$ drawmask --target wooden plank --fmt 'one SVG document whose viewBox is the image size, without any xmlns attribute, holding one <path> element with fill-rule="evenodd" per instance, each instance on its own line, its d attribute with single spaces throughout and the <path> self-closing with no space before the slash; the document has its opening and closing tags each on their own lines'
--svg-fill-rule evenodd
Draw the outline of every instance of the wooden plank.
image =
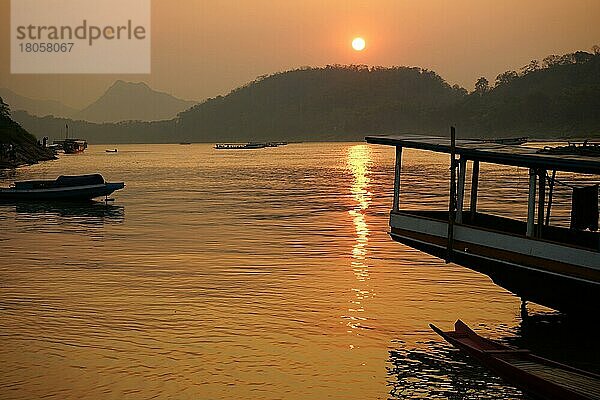
<svg viewBox="0 0 600 400">
<path fill-rule="evenodd" d="M 395 170 L 394 188 L 393 207 L 393 211 L 399 211 L 400 184 L 401 173 L 402 153 L 402 147 L 396 146 Z"/>
<path fill-rule="evenodd" d="M 533 237 L 534 235 L 535 208 L 536 188 L 536 180 L 537 176 L 534 170 L 530 169 L 529 173 L 530 175 L 529 186 L 528 205 L 527 224 L 526 237 Z"/>
<path fill-rule="evenodd" d="M 463 209 L 465 188 L 466 172 L 466 168 L 467 162 L 466 158 L 461 156 L 459 163 L 459 172 L 457 194 L 456 217 L 456 223 L 462 223 Z"/>
<path fill-rule="evenodd" d="M 471 185 L 470 206 L 470 211 L 472 220 L 475 217 L 477 208 L 478 187 L 479 179 L 479 161 L 473 161 L 472 181 Z"/>
<path fill-rule="evenodd" d="M 537 222 L 538 228 L 537 237 L 542 237 L 542 232 L 544 224 L 545 198 L 546 178 L 545 180 L 546 174 L 546 170 L 538 170 L 539 189 L 538 200 L 538 209 Z"/>
<path fill-rule="evenodd" d="M 455 127 L 451 127 L 451 151 L 450 168 L 451 172 L 450 183 L 449 210 L 448 214 L 449 216 L 447 240 L 447 249 L 446 262 L 448 263 L 452 261 L 453 245 L 453 233 L 456 214 L 455 216 L 456 204 L 456 165 L 455 150 L 456 136 Z"/>
</svg>

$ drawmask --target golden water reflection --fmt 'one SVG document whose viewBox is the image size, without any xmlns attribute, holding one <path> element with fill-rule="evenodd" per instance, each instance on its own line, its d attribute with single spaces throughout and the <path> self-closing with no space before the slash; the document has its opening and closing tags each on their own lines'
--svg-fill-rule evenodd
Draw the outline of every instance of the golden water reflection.
<svg viewBox="0 0 600 400">
<path fill-rule="evenodd" d="M 353 176 L 352 184 L 350 190 L 354 206 L 349 212 L 353 220 L 355 232 L 355 242 L 353 246 L 350 264 L 357 283 L 352 289 L 354 296 L 351 300 L 347 325 L 349 328 L 348 332 L 351 333 L 358 329 L 370 329 L 365 314 L 365 301 L 375 295 L 369 285 L 369 267 L 366 260 L 368 251 L 369 229 L 365 214 L 372 200 L 372 194 L 368 189 L 370 180 L 369 175 L 369 167 L 371 163 L 371 148 L 366 145 L 357 145 L 350 148 L 348 152 L 347 165 Z"/>
</svg>

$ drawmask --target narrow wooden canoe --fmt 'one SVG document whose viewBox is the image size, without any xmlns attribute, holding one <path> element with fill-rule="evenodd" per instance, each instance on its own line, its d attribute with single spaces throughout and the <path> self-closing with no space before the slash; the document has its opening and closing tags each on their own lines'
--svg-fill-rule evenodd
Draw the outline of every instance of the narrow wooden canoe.
<svg viewBox="0 0 600 400">
<path fill-rule="evenodd" d="M 545 399 L 561 400 L 600 399 L 600 375 L 581 370 L 537 356 L 527 350 L 510 347 L 478 335 L 459 319 L 455 324 L 455 331 L 444 332 L 432 324 L 429 325 L 433 330 L 454 346 L 480 361 L 484 365 L 506 380 L 532 395 Z"/>
</svg>

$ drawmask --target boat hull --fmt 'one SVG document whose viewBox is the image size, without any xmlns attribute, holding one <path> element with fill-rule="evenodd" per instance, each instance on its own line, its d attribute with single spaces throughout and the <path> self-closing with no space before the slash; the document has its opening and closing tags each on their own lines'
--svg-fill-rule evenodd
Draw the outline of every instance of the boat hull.
<svg viewBox="0 0 600 400">
<path fill-rule="evenodd" d="M 94 199 L 94 198 L 107 196 L 116 191 L 124 188 L 124 182 L 119 182 L 115 183 L 107 183 L 95 185 L 91 185 L 42 189 L 21 190 L 15 189 L 0 189 L 0 201 L 84 201 Z"/>
<path fill-rule="evenodd" d="M 574 248 L 558 244 L 533 240 L 497 232 L 486 231 L 471 227 L 460 225 L 454 227 L 453 251 L 448 254 L 447 222 L 399 213 L 392 213 L 390 220 L 391 229 L 390 236 L 396 241 L 443 259 L 448 259 L 458 264 L 489 276 L 495 283 L 525 300 L 534 302 L 570 314 L 596 313 L 597 306 L 600 302 L 600 253 L 588 249 Z"/>
<path fill-rule="evenodd" d="M 554 400 L 571 399 L 575 400 L 592 399 L 598 399 L 600 395 L 598 388 L 600 381 L 600 376 L 543 358 L 532 354 L 527 350 L 513 348 L 479 336 L 459 320 L 456 324 L 455 331 L 445 332 L 430 323 L 430 327 L 450 344 L 463 351 L 500 376 L 531 394 L 543 399 Z"/>
</svg>

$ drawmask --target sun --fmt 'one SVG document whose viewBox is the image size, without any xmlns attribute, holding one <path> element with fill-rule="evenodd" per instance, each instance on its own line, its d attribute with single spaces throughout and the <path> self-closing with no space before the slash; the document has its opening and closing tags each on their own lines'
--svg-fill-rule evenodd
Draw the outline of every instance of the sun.
<svg viewBox="0 0 600 400">
<path fill-rule="evenodd" d="M 366 44 L 365 40 L 361 37 L 357 37 L 352 40 L 352 48 L 356 51 L 361 51 L 365 49 L 366 45 Z"/>
</svg>

